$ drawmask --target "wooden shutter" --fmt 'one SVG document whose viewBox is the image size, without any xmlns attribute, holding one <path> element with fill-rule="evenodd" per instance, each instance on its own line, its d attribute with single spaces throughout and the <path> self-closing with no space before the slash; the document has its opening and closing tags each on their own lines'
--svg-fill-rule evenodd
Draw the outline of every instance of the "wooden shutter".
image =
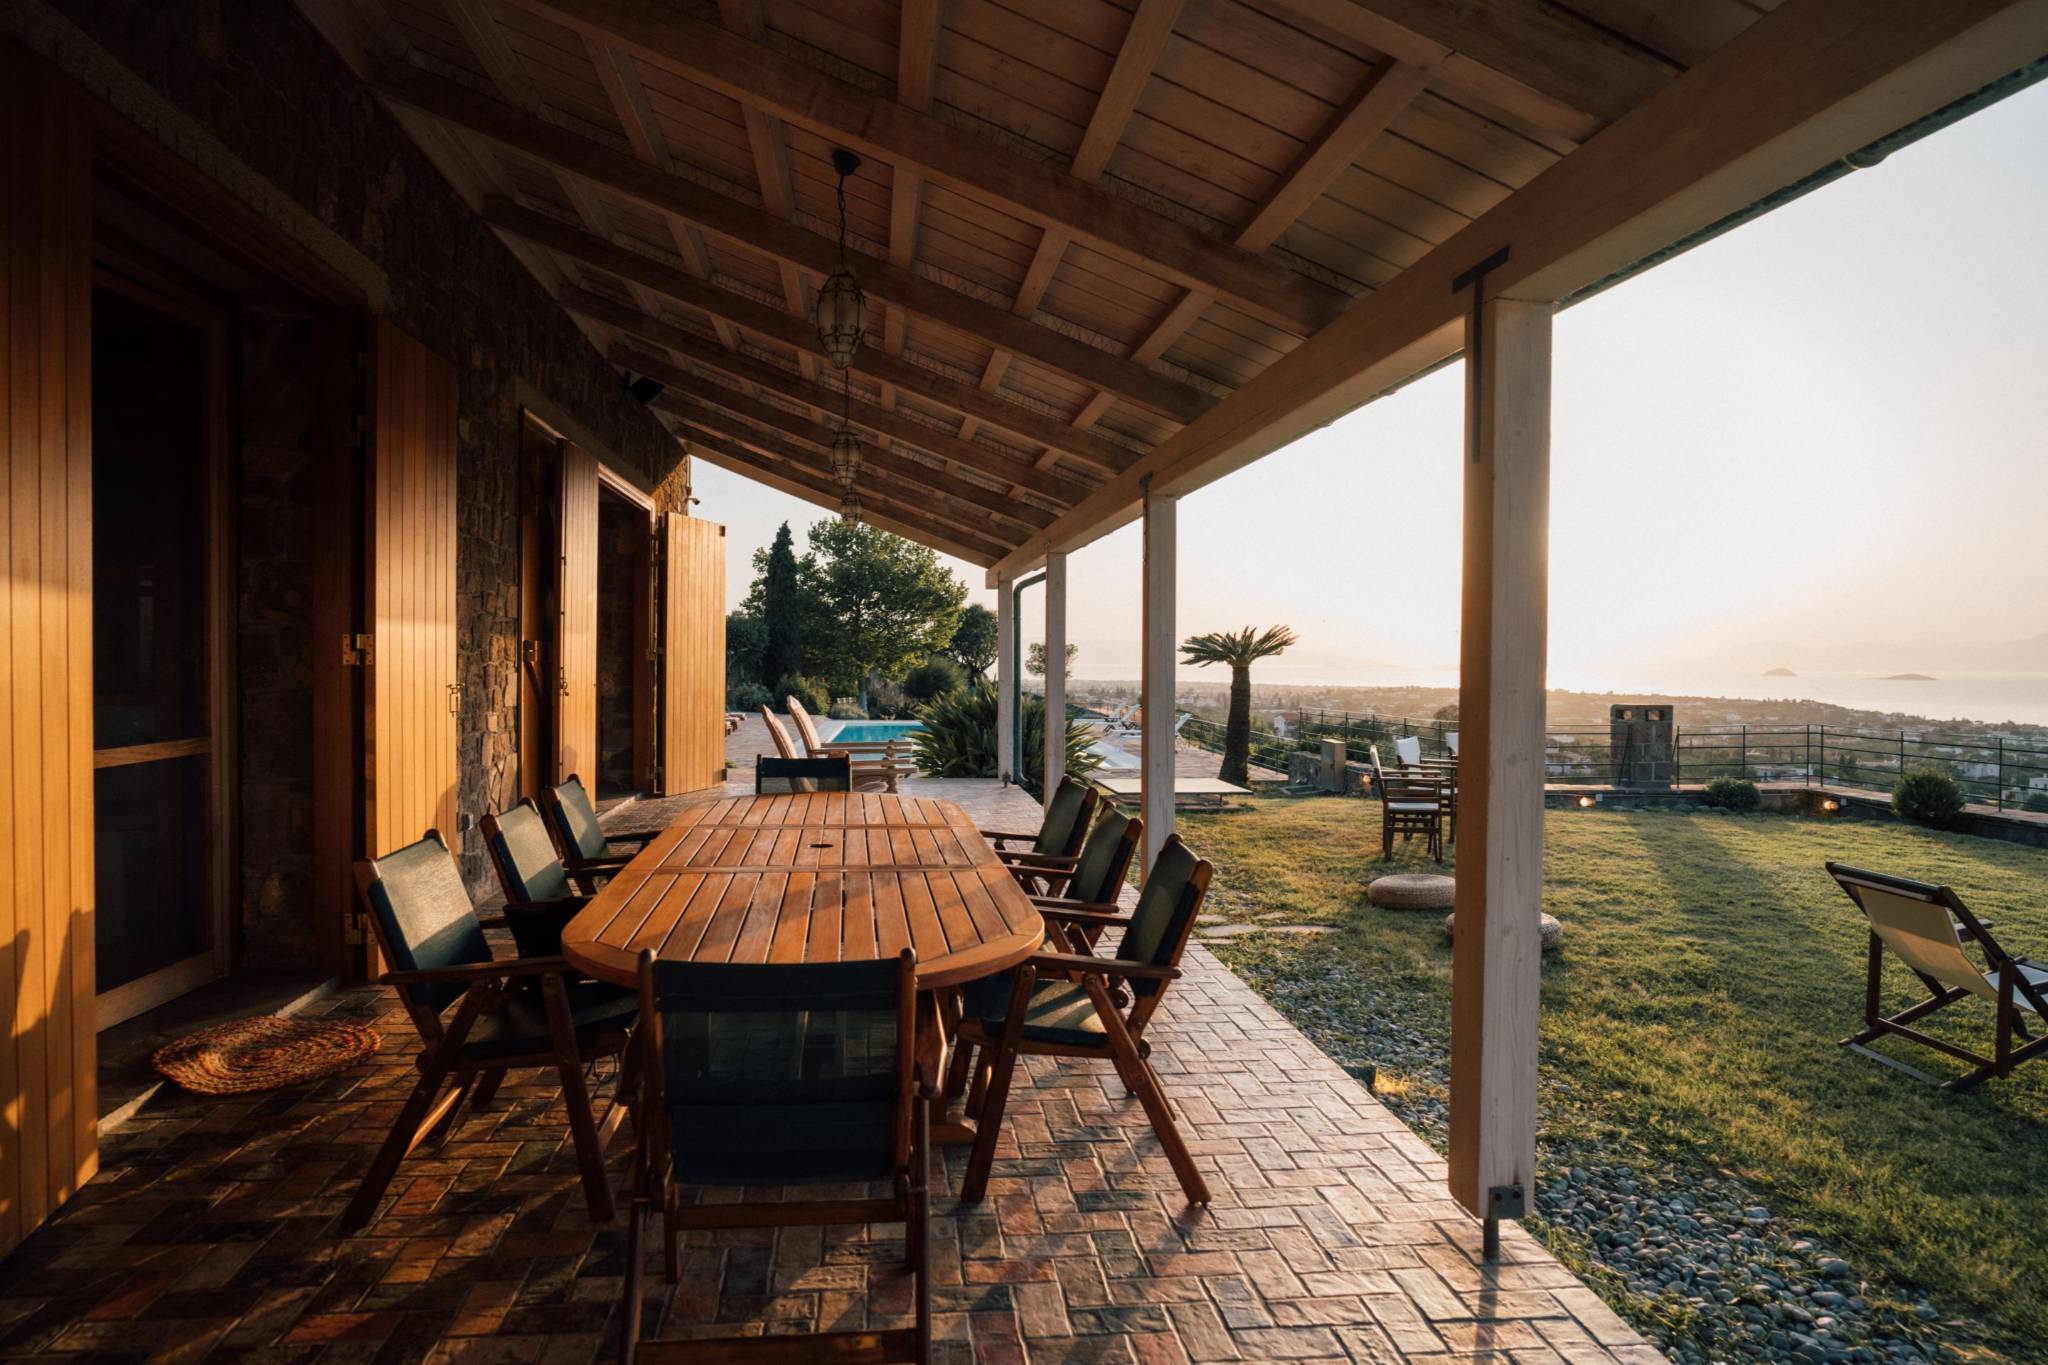
<svg viewBox="0 0 2048 1365">
<path fill-rule="evenodd" d="M 661 793 L 671 795 L 707 788 L 722 781 L 724 758 L 723 704 L 725 667 L 725 527 L 671 512 L 666 517 L 663 551 Z"/>
<path fill-rule="evenodd" d="M 560 445 L 558 627 L 556 656 L 559 688 L 556 711 L 556 782 L 576 773 L 594 788 L 598 764 L 597 733 L 597 628 L 598 466 L 594 456 L 566 440 Z"/>
<path fill-rule="evenodd" d="M 12 813 L 0 823 L 0 1005 L 9 1034 L 0 1050 L 0 1254 L 6 1253 L 91 1177 L 97 1167 L 91 612 L 91 304 L 90 139 L 84 112 L 52 71 L 0 41 L 0 567 L 0 800 Z"/>
<path fill-rule="evenodd" d="M 366 823 L 372 855 L 379 856 L 417 840 L 431 827 L 459 848 L 455 827 L 457 783 L 456 472 L 457 381 L 453 366 L 382 320 L 376 329 L 368 530 L 370 669 L 367 751 L 369 808 Z"/>
</svg>

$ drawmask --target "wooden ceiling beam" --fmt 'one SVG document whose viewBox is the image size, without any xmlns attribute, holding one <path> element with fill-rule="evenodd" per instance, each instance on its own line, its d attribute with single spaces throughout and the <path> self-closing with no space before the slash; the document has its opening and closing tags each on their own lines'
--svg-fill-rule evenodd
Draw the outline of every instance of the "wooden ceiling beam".
<svg viewBox="0 0 2048 1365">
<path fill-rule="evenodd" d="M 834 431 L 823 424 L 663 362 L 626 353 L 622 361 L 616 352 L 613 360 L 665 383 L 669 390 L 655 400 L 655 405 L 684 416 L 703 415 L 703 405 L 710 405 L 822 451 L 829 451 Z M 863 466 L 973 505 L 987 513 L 1033 532 L 1050 524 L 1053 516 L 1034 506 L 1018 502 L 1004 493 L 896 453 L 869 448 L 863 451 Z"/>
<path fill-rule="evenodd" d="M 596 31 L 651 62 L 741 103 L 761 109 L 891 166 L 910 166 L 922 177 L 1042 227 L 1059 227 L 1096 249 L 1184 287 L 1210 290 L 1256 319 L 1306 337 L 1343 313 L 1350 298 L 1278 261 L 1247 252 L 1194 227 L 933 117 L 813 69 L 716 25 L 631 0 L 515 0 L 523 7 L 580 31 Z"/>
<path fill-rule="evenodd" d="M 407 71 L 386 69 L 372 84 L 381 97 L 470 130 L 544 163 L 573 168 L 583 177 L 656 210 L 688 220 L 739 250 L 793 263 L 819 277 L 837 268 L 837 243 L 678 176 L 664 173 L 626 152 L 537 119 L 500 101 Z M 927 279 L 884 260 L 849 249 L 846 258 L 868 293 L 985 345 L 1003 347 L 1053 371 L 1184 424 L 1214 406 L 1216 400 L 1203 391 L 1056 330 L 1015 317 L 1006 310 Z"/>
<path fill-rule="evenodd" d="M 1076 431 L 1052 417 L 866 345 L 856 355 L 853 370 L 875 381 L 1011 432 L 1023 439 L 1057 447 L 1063 455 L 1112 475 L 1136 461 L 1139 454 L 1093 433 Z M 823 349 L 811 327 L 770 304 L 704 283 L 624 248 L 608 247 L 601 251 L 566 253 L 585 264 L 620 275 L 763 340 L 823 357 Z M 686 329 L 586 289 L 566 288 L 562 300 L 570 309 L 656 345 L 672 348 L 676 338 L 693 338 Z M 565 250 L 557 240 L 542 243 L 558 251 Z M 648 270 L 634 268 L 643 261 Z"/>
<path fill-rule="evenodd" d="M 948 432 L 918 423 L 906 416 L 855 396 L 843 399 L 851 422 L 988 477 L 1008 481 L 1064 508 L 1086 497 L 1094 486 L 1033 468 L 1026 462 L 959 439 Z M 684 333 L 673 338 L 672 351 L 695 363 L 716 369 L 742 383 L 836 418 L 842 394 L 749 354 L 724 352 L 711 342 Z M 615 350 L 612 362 L 640 369 L 628 356 Z"/>
</svg>

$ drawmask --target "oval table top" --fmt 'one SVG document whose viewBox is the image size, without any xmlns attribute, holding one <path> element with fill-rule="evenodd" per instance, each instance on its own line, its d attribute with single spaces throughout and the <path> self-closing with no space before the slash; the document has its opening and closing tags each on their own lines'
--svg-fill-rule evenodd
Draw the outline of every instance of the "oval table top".
<svg viewBox="0 0 2048 1365">
<path fill-rule="evenodd" d="M 599 979 L 629 986 L 637 981 L 637 956 L 650 947 L 665 961 L 803 963 L 895 957 L 906 946 L 916 949 L 918 986 L 924 990 L 960 984 L 1016 966 L 1040 948 L 1045 930 L 1039 913 L 961 807 L 949 801 L 871 793 L 817 793 L 730 798 L 689 808 L 602 888 L 562 932 L 562 954 L 573 966 Z"/>
</svg>

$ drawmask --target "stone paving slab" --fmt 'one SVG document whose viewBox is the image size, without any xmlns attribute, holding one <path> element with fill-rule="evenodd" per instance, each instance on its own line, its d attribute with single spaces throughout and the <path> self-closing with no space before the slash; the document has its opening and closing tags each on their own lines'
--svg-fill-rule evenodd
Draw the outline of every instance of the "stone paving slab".
<svg viewBox="0 0 2048 1365">
<path fill-rule="evenodd" d="M 969 1208 L 952 1199 L 967 1153 L 947 1149 L 933 1209 L 937 1359 L 947 1362 L 1221 1361 L 1650 1362 L 1663 1359 L 1518 1226 L 1504 1229 L 1501 1263 L 1479 1261 L 1479 1228 L 1447 1199 L 1442 1161 L 1414 1134 L 1199 945 L 1153 1027 L 1154 1058 L 1216 1197 L 1207 1209 L 1188 1207 L 1140 1111 L 1105 1065 L 1031 1059 L 1015 1090 L 988 1200 Z M 307 1013 L 377 1021 L 388 1041 L 373 1065 L 313 1086 L 226 1100 L 167 1092 L 103 1142 L 102 1173 L 0 1266 L 0 1357 L 583 1363 L 615 1357 L 621 1314 L 623 1222 L 594 1228 L 585 1214 L 553 1076 L 516 1072 L 491 1110 L 470 1115 L 441 1149 L 416 1152 L 400 1170 L 381 1215 L 360 1236 L 340 1236 L 334 1221 L 413 1080 L 418 1043 L 390 991 L 369 988 L 330 996 Z M 907 1324 L 909 1280 L 900 1272 L 901 1230 L 883 1227 L 700 1234 L 691 1240 L 663 1330 L 676 1335 Z M 991 826 L 1029 825 L 1036 808 L 1021 794 L 990 783 L 949 785 Z M 667 1296 L 652 1246 L 649 1312 Z M 747 1198 L 803 1197 L 796 1191 L 759 1190 Z M 660 807 L 627 807 L 637 823 Z"/>
</svg>

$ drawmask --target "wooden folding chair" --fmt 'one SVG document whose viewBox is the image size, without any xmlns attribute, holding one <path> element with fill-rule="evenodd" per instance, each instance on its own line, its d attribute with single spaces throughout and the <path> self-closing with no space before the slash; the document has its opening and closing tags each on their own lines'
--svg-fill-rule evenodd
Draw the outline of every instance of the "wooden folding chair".
<svg viewBox="0 0 2048 1365">
<path fill-rule="evenodd" d="M 563 863 L 570 868 L 611 866 L 628 860 L 661 831 L 657 829 L 633 831 L 606 831 L 601 825 L 586 788 L 577 775 L 572 774 L 562 783 L 542 789 L 541 807 Z"/>
<path fill-rule="evenodd" d="M 1425 836 L 1430 855 L 1441 863 L 1443 855 L 1442 823 L 1447 811 L 1442 784 L 1438 779 L 1402 770 L 1390 772 L 1382 766 L 1376 745 L 1367 745 L 1367 752 L 1382 806 L 1383 862 L 1392 860 L 1394 838 L 1398 833 L 1405 842 L 1418 834 Z"/>
<path fill-rule="evenodd" d="M 1041 910 L 1057 950 L 1038 953 L 1015 970 L 969 985 L 957 1042 L 981 1049 L 967 1106 L 978 1128 L 960 1193 L 964 1201 L 984 1198 L 1017 1058 L 1029 1055 L 1100 1059 L 1110 1062 L 1142 1106 L 1188 1199 L 1199 1204 L 1210 1200 L 1208 1188 L 1179 1132 L 1157 1074 L 1151 1066 L 1144 1032 L 1174 978 L 1214 870 L 1175 834 L 1159 852 L 1132 914 L 1048 908 Z M 1124 929 L 1114 958 L 1094 955 L 1077 930 L 1115 926 Z M 1118 983 L 1129 988 L 1132 1004 L 1121 1010 L 1110 992 Z"/>
<path fill-rule="evenodd" d="M 928 1101 L 936 1092 L 917 1071 L 915 1058 L 916 956 L 907 948 L 895 959 L 792 965 L 663 962 L 642 953 L 640 997 L 644 1024 L 632 1205 L 627 1240 L 623 1361 L 790 1362 L 927 1362 L 931 1354 Z M 663 1220 L 665 1279 L 677 1283 L 684 1231 L 904 1222 L 907 1262 L 914 1279 L 914 1326 L 908 1328 L 669 1341 L 641 1339 L 643 1242 L 647 1222 L 658 1210 Z M 760 1199 L 761 1188 L 795 1184 L 854 1185 L 888 1182 L 887 1197 L 773 1201 Z M 738 1202 L 685 1203 L 680 1194 L 684 1185 L 746 1189 Z"/>
<path fill-rule="evenodd" d="M 487 851 L 508 904 L 559 901 L 594 894 L 599 884 L 629 860 L 623 857 L 570 866 L 560 855 L 535 803 L 529 798 L 502 812 L 484 814 L 481 824 Z"/>
<path fill-rule="evenodd" d="M 1100 794 L 1092 785 L 1064 775 L 1046 808 L 1039 829 L 1033 832 L 982 831 L 984 837 L 993 845 L 998 856 L 1007 863 L 1028 865 L 1033 868 L 1072 867 L 1087 835 L 1092 817 L 1100 801 Z M 1029 849 L 1012 849 L 1006 845 L 1028 843 Z"/>
<path fill-rule="evenodd" d="M 1952 889 L 1829 862 L 1826 869 L 1869 920 L 1869 934 L 1864 1030 L 1839 1044 L 1927 1082 L 1955 1090 L 1968 1089 L 1989 1078 L 2009 1075 L 2016 1066 L 2048 1051 L 2048 1035 L 2035 1039 L 2023 1016 L 2048 1019 L 2048 966 L 2007 954 Z M 1909 1026 L 1974 994 L 1992 1003 L 1996 1012 L 1994 1054 L 1988 1058 Z M 1900 1036 L 1974 1066 L 1975 1070 L 1947 1082 L 1869 1048 L 1867 1044 L 1886 1034 Z M 1881 1012 L 1882 970 L 1886 949 L 1899 958 L 1928 990 L 1927 998 L 1890 1016 Z M 1966 953 L 1965 942 L 1975 942 L 1987 965 L 1980 970 Z"/>
<path fill-rule="evenodd" d="M 560 1077 L 589 1213 L 598 1222 L 612 1218 L 612 1199 L 602 1167 L 602 1144 L 624 1112 L 616 1099 L 601 1131 L 594 1121 L 583 1070 L 598 1058 L 625 1052 L 639 1006 L 635 992 L 580 978 L 558 954 L 562 925 L 580 902 L 508 904 L 504 920 L 481 920 L 474 911 L 454 858 L 437 830 L 383 858 L 359 860 L 354 871 L 380 950 L 393 966 L 381 982 L 394 986 L 423 1041 L 419 1079 L 343 1215 L 342 1226 L 354 1230 L 367 1224 L 405 1156 L 423 1143 L 438 1143 L 452 1132 L 465 1100 L 478 1108 L 489 1104 L 507 1069 L 553 1067 Z M 497 961 L 483 935 L 486 927 L 510 927 L 521 956 Z"/>
</svg>

